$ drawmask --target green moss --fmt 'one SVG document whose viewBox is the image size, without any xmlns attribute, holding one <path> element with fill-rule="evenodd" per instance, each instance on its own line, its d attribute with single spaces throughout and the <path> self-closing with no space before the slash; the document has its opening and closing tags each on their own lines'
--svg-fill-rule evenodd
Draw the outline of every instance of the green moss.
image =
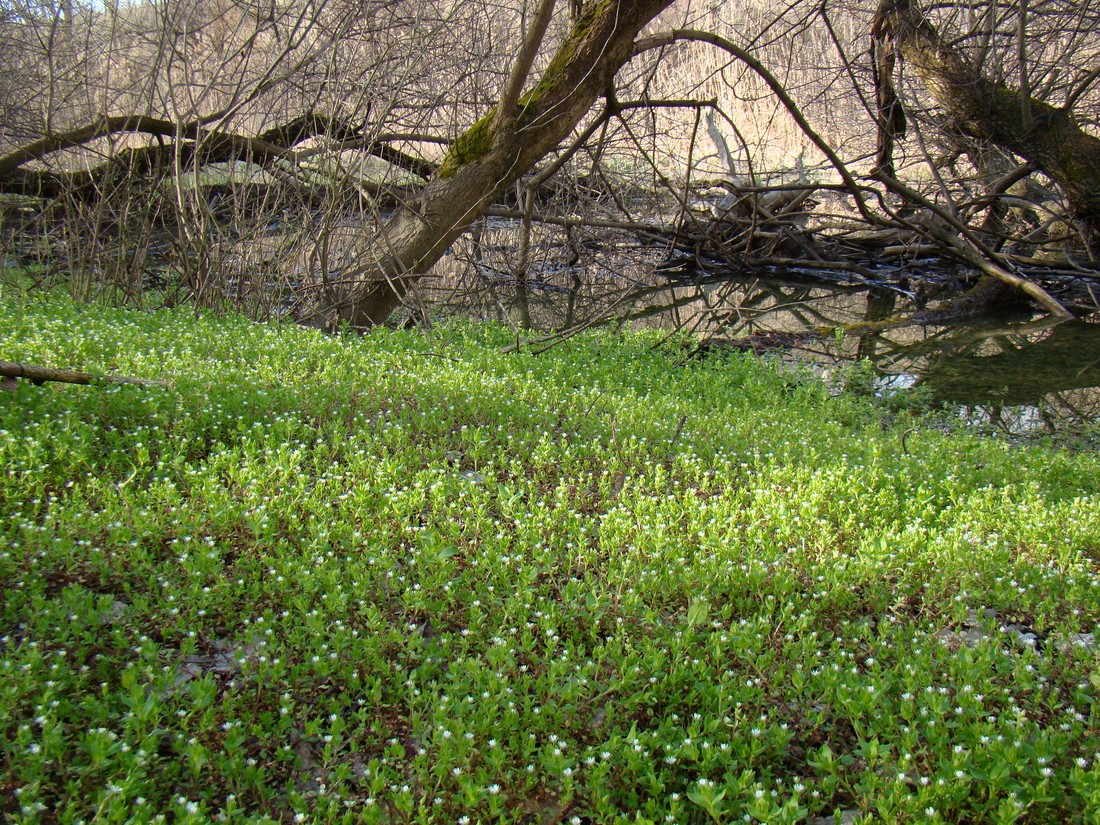
<svg viewBox="0 0 1100 825">
<path fill-rule="evenodd" d="M 568 36 L 559 49 L 536 85 L 519 98 L 520 114 L 538 105 L 547 94 L 559 87 L 569 65 L 574 60 L 579 49 L 589 35 L 596 21 L 608 10 L 612 0 L 600 0 L 590 4 L 575 22 Z M 495 111 L 491 111 L 480 119 L 458 138 L 445 157 L 439 169 L 439 177 L 451 178 L 460 167 L 487 155 L 492 148 L 494 137 Z"/>
<path fill-rule="evenodd" d="M 450 178 L 456 173 L 459 167 L 472 162 L 488 154 L 492 147 L 494 134 L 495 111 L 491 111 L 476 122 L 456 140 L 442 162 L 439 171 L 440 178 Z"/>
<path fill-rule="evenodd" d="M 597 20 L 608 11 L 612 0 L 600 0 L 588 4 L 574 23 L 567 37 L 560 47 L 535 87 L 520 97 L 520 104 L 523 109 L 527 109 L 538 104 L 547 93 L 558 86 L 568 66 L 575 58 L 580 47 L 587 39 Z"/>
</svg>

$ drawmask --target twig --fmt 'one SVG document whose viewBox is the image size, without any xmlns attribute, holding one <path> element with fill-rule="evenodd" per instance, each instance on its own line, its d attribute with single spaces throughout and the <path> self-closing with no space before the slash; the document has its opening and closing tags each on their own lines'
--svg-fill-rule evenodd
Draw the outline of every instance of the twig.
<svg viewBox="0 0 1100 825">
<path fill-rule="evenodd" d="M 15 379 L 24 378 L 38 386 L 46 381 L 86 385 L 99 383 L 170 387 L 170 383 L 163 381 L 111 375 L 98 375 L 75 371 L 0 361 L 0 375 L 7 379 L 4 383 L 4 389 L 15 389 L 12 385 Z"/>
<path fill-rule="evenodd" d="M 681 434 L 687 419 L 687 414 L 682 414 L 679 419 L 676 429 L 669 443 L 669 451 L 668 462 L 671 463 L 675 458 L 675 446 Z"/>
</svg>

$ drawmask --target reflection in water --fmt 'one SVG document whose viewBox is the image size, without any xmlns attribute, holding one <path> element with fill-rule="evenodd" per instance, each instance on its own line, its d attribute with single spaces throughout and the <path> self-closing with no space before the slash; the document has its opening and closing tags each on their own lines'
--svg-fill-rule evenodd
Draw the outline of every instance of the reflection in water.
<svg viewBox="0 0 1100 825">
<path fill-rule="evenodd" d="M 1056 324 L 1045 318 L 1033 321 L 1027 317 L 937 326 L 883 324 L 912 310 L 912 300 L 898 291 L 880 288 L 842 293 L 816 288 L 800 300 L 780 287 L 745 285 L 745 300 L 738 305 L 739 323 L 722 331 L 736 340 L 767 341 L 776 330 L 794 334 L 799 350 L 820 364 L 868 359 L 880 374 L 875 390 L 884 395 L 919 387 L 934 403 L 956 405 L 967 422 L 1018 434 L 1075 431 L 1081 426 L 1100 423 L 1100 322 L 1073 321 Z M 871 334 L 823 336 L 826 329 L 854 328 L 877 330 Z"/>
<path fill-rule="evenodd" d="M 1100 318 L 1055 325 L 1027 314 L 969 323 L 918 325 L 903 321 L 906 315 L 921 312 L 959 286 L 959 273 L 929 261 L 912 261 L 913 289 L 897 270 L 883 274 L 883 281 L 871 284 L 860 274 L 823 270 L 789 270 L 739 279 L 727 269 L 712 276 L 698 272 L 694 258 L 678 269 L 662 263 L 666 253 L 625 236 L 617 241 L 607 230 L 589 234 L 581 227 L 566 231 L 564 239 L 538 227 L 523 279 L 517 278 L 512 224 L 497 221 L 456 244 L 453 255 L 434 271 L 435 295 L 424 295 L 428 304 L 468 317 L 495 318 L 533 329 L 525 338 L 543 344 L 596 324 L 613 323 L 683 330 L 703 340 L 759 351 L 782 349 L 825 368 L 866 358 L 879 374 L 878 391 L 884 394 L 915 389 L 936 402 L 961 406 L 968 421 L 1020 433 L 1069 429 L 1100 423 Z"/>
<path fill-rule="evenodd" d="M 868 359 L 880 375 L 875 389 L 883 395 L 918 387 L 935 403 L 956 405 L 968 422 L 1019 434 L 1076 430 L 1081 426 L 1100 423 L 1100 322 L 1075 321 L 1055 324 L 1045 317 L 1035 321 L 1026 316 L 938 326 L 894 325 L 882 323 L 915 310 L 911 297 L 898 291 L 879 287 L 855 292 L 815 288 L 802 295 L 775 285 L 742 284 L 742 292 L 729 291 L 727 299 L 745 298 L 726 317 L 738 317 L 738 323 L 721 330 L 735 340 L 767 341 L 769 332 L 791 332 L 798 342 L 797 349 L 819 364 Z M 873 334 L 824 336 L 824 329 L 874 329 Z"/>
<path fill-rule="evenodd" d="M 1100 323 L 1068 322 L 1041 328 L 1007 330 L 956 348 L 945 349 L 931 360 L 921 380 L 937 400 L 965 405 L 967 418 L 977 424 L 988 424 L 1013 433 L 1054 432 L 1078 425 L 1100 422 Z"/>
<path fill-rule="evenodd" d="M 943 351 L 932 363 L 924 376 L 924 384 L 931 388 L 936 398 L 961 403 L 1019 405 L 1034 404 L 1045 394 L 1100 387 L 1100 324 L 1068 322 L 1033 332 L 1023 330 L 990 337 L 981 342 Z"/>
</svg>

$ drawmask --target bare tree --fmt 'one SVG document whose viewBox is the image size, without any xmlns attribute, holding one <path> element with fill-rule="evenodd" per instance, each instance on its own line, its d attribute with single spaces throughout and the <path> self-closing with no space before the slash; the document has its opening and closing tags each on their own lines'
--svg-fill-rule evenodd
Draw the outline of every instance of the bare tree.
<svg viewBox="0 0 1100 825">
<path fill-rule="evenodd" d="M 633 54 L 636 35 L 670 0 L 587 2 L 537 82 L 522 97 L 519 90 L 525 85 L 553 3 L 544 0 L 504 87 L 498 105 L 459 136 L 444 159 L 438 173 L 415 198 L 403 203 L 372 239 L 363 265 L 340 274 L 338 283 L 322 284 L 304 320 L 327 326 L 340 323 L 363 327 L 384 321 L 413 284 L 489 204 L 500 191 L 514 182 L 567 136 L 601 95 L 609 94 L 616 72 Z"/>
<path fill-rule="evenodd" d="M 12 84 L 15 115 L 0 126 L 0 192 L 7 193 L 3 234 L 10 251 L 29 254 L 85 284 L 135 297 L 150 282 L 164 295 L 215 304 L 247 296 L 257 313 L 284 312 L 323 328 L 370 326 L 421 295 L 425 273 L 446 271 L 488 289 L 491 304 L 507 284 L 522 326 L 537 324 L 531 289 L 564 296 L 560 323 L 574 325 L 586 286 L 574 267 L 567 283 L 540 283 L 538 256 L 555 246 L 573 263 L 621 232 L 657 248 L 638 258 L 649 270 L 664 255 L 706 270 L 809 262 L 867 277 L 860 263 L 835 256 L 896 255 L 933 246 L 1018 285 L 1055 312 L 1059 304 L 1014 271 L 1028 238 L 1004 218 L 1020 201 L 1015 177 L 1043 167 L 1007 146 L 998 154 L 989 138 L 940 128 L 945 104 L 923 113 L 913 92 L 876 98 L 861 54 L 872 11 L 855 5 L 793 0 L 779 9 L 759 0 L 718 8 L 684 0 L 492 3 L 485 0 L 315 0 L 275 5 L 266 0 L 152 0 L 138 3 L 10 10 L 0 35 L 28 46 L 11 65 L 31 81 Z M 947 49 L 998 90 L 1011 81 L 1032 92 L 1018 110 L 1034 129 L 1060 94 L 1087 138 L 1097 106 L 1093 76 L 1058 73 L 1074 53 L 1093 47 L 1087 1 L 1070 27 L 1070 0 L 1053 0 L 1011 21 L 997 4 L 944 4 L 936 24 L 966 29 Z M 616 307 L 615 288 L 651 285 L 653 272 L 613 279 L 610 265 L 584 274 L 607 291 L 593 306 Z M 875 120 L 894 137 L 899 163 L 871 177 Z M 879 77 L 895 78 L 904 20 L 895 16 L 893 50 L 880 50 Z M 1057 47 L 1031 32 L 1050 33 L 1053 14 L 1066 35 Z M 478 220 L 489 213 L 518 221 L 507 231 Z M 869 225 L 882 228 L 864 245 L 856 239 Z M 969 171 L 944 154 L 971 159 Z M 915 140 L 899 143 L 906 121 Z M 914 220 L 914 205 L 935 220 Z"/>
</svg>

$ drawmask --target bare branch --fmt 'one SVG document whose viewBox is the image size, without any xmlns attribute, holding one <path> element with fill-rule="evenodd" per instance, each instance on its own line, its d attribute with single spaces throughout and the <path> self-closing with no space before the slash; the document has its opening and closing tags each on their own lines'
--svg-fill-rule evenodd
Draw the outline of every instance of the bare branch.
<svg viewBox="0 0 1100 825">
<path fill-rule="evenodd" d="M 497 109 L 495 128 L 495 138 L 498 142 L 510 134 L 514 128 L 517 116 L 516 108 L 524 85 L 528 76 L 552 16 L 556 0 L 542 0 L 530 25 L 502 92 Z"/>
<path fill-rule="evenodd" d="M 113 375 L 98 375 L 76 371 L 0 361 L 0 375 L 7 379 L 26 379 L 35 384 L 46 382 L 56 382 L 86 385 L 96 383 L 127 384 L 145 386 L 170 386 L 168 382 Z"/>
<path fill-rule="evenodd" d="M 815 131 L 784 87 L 772 73 L 756 58 L 724 37 L 705 31 L 686 29 L 677 29 L 643 38 L 636 43 L 635 54 L 658 48 L 662 48 L 679 41 L 694 41 L 706 43 L 721 49 L 746 65 L 764 81 L 780 101 L 807 138 L 820 150 L 837 172 L 852 195 L 861 214 L 868 220 L 874 220 L 862 197 L 861 188 L 852 176 L 846 165 L 827 142 Z"/>
</svg>

